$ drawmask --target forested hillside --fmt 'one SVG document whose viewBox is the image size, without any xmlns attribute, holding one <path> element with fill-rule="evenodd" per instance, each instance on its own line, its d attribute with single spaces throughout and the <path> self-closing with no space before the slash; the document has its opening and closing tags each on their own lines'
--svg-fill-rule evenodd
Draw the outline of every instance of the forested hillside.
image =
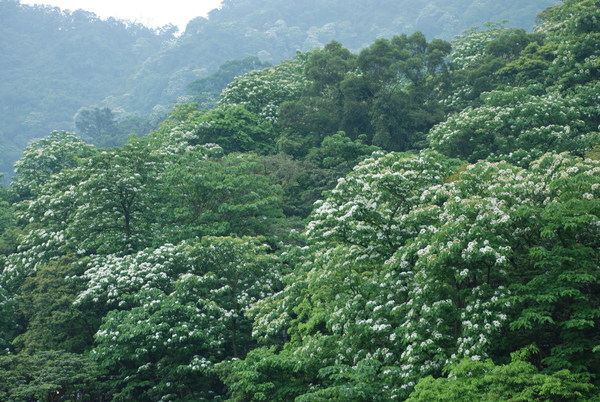
<svg viewBox="0 0 600 402">
<path fill-rule="evenodd" d="M 68 132 L 59 130 L 28 146 L 15 167 L 16 177 L 0 196 L 0 400 L 181 401 L 222 400 L 245 401 L 382 401 L 597 400 L 600 396 L 600 48 L 600 0 L 567 0 L 542 12 L 533 31 L 496 25 L 470 30 L 448 42 L 416 32 L 377 39 L 355 52 L 336 40 L 265 68 L 254 57 L 226 65 L 213 77 L 216 86 L 197 81 L 198 95 L 214 106 L 180 102 L 157 129 L 120 147 L 99 148 Z M 212 96 L 220 79 L 249 66 L 251 71 L 232 79 L 216 101 Z"/>
<path fill-rule="evenodd" d="M 80 108 L 100 104 L 109 96 L 121 95 L 127 79 L 137 71 L 144 60 L 159 51 L 165 41 L 173 38 L 169 32 L 156 32 L 138 24 L 127 23 L 113 19 L 102 21 L 94 14 L 82 10 L 67 12 L 54 7 L 21 5 L 17 0 L 0 0 L 0 62 L 0 117 L 3 123 L 0 129 L 0 170 L 6 174 L 12 170 L 12 165 L 32 139 L 45 137 L 51 129 L 73 129 L 73 117 Z"/>
<path fill-rule="evenodd" d="M 497 1 L 485 0 L 376 0 L 306 0 L 293 2 L 277 0 L 224 0 L 220 9 L 213 10 L 207 18 L 197 18 L 191 21 L 175 46 L 164 49 L 145 63 L 142 70 L 132 79 L 128 97 L 118 101 L 127 109 L 147 111 L 159 104 L 167 106 L 185 93 L 186 85 L 191 81 L 215 70 L 226 61 L 257 55 L 264 62 L 277 63 L 281 60 L 293 57 L 296 51 L 309 51 L 323 46 L 333 40 L 340 42 L 354 52 L 367 46 L 377 38 L 389 38 L 400 33 L 423 32 L 428 39 L 440 38 L 448 40 L 462 31 L 489 22 L 509 21 L 509 25 L 523 28 L 528 30 L 532 28 L 535 15 L 548 6 L 557 4 L 556 0 Z"/>
<path fill-rule="evenodd" d="M 537 13 L 557 0 L 536 0 L 503 2 L 464 0 L 426 1 L 306 1 L 300 2 L 229 0 L 207 18 L 195 18 L 179 38 L 174 38 L 175 28 L 167 26 L 154 31 L 138 24 L 111 19 L 105 21 L 86 11 L 65 12 L 54 7 L 21 5 L 18 0 L 0 0 L 0 71 L 2 75 L 0 86 L 0 117 L 3 123 L 0 133 L 0 172 L 11 177 L 13 164 L 32 140 L 44 137 L 52 130 L 62 129 L 76 132 L 87 141 L 101 147 L 122 145 L 130 134 L 144 135 L 153 129 L 177 100 L 189 95 L 211 107 L 219 93 L 235 76 L 293 56 L 297 50 L 307 51 L 336 39 L 354 51 L 366 46 L 378 37 L 390 37 L 396 34 L 421 30 L 430 38 L 438 36 L 448 39 L 464 29 L 490 21 L 509 20 L 511 25 L 530 28 Z M 237 63 L 235 69 L 228 63 L 248 57 L 261 58 L 255 62 Z M 192 82 L 209 78 L 208 87 L 218 87 L 208 91 Z M 230 74 L 213 76 L 223 64 Z"/>
</svg>

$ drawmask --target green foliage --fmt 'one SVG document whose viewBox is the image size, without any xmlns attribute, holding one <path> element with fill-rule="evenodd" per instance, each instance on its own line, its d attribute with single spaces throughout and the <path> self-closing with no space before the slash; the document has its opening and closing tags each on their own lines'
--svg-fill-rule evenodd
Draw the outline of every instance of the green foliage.
<svg viewBox="0 0 600 402">
<path fill-rule="evenodd" d="M 140 142 L 134 142 L 121 149 L 97 153 L 73 169 L 66 169 L 51 177 L 50 181 L 39 189 L 39 195 L 37 199 L 23 201 L 18 205 L 17 218 L 26 227 L 19 239 L 18 252 L 9 256 L 0 279 L 3 285 L 15 293 L 24 278 L 35 273 L 37 269 L 58 258 L 69 255 L 74 258 L 97 253 L 129 253 L 150 244 L 152 240 L 152 225 L 155 216 L 150 207 L 155 195 L 151 188 L 156 179 L 157 164 L 156 157 L 149 157 Z"/>
<path fill-rule="evenodd" d="M 354 70 L 357 65 L 356 61 L 357 57 L 339 43 L 339 42 L 331 41 L 321 50 L 314 51 L 310 56 L 305 65 L 305 75 L 311 82 L 313 86 L 312 92 L 321 93 L 327 91 L 336 90 L 340 83 L 345 77 L 347 73 Z M 337 96 L 333 93 L 332 96 Z"/>
<path fill-rule="evenodd" d="M 97 400 L 103 397 L 104 391 L 100 380 L 101 372 L 96 364 L 84 357 L 76 354 L 54 351 L 46 351 L 31 355 L 25 354 L 6 356 L 0 356 L 0 399 L 7 401 L 40 400 L 57 401 L 66 399 L 73 400 Z"/>
<path fill-rule="evenodd" d="M 279 65 L 261 70 L 248 73 L 233 80 L 222 92 L 219 105 L 243 105 L 249 111 L 268 121 L 274 122 L 280 105 L 284 102 L 298 98 L 306 85 L 306 79 L 302 73 L 306 59 L 306 54 L 298 53 L 294 58 L 284 61 Z"/>
<path fill-rule="evenodd" d="M 378 147 L 366 145 L 363 136 L 355 140 L 350 139 L 344 132 L 339 132 L 333 135 L 325 137 L 320 145 L 311 149 L 303 160 L 295 160 L 285 154 L 280 154 L 261 159 L 267 171 L 275 175 L 275 179 L 280 182 L 284 191 L 284 211 L 288 217 L 292 215 L 304 218 L 312 211 L 315 202 L 322 197 L 322 192 L 333 188 L 339 178 L 349 173 L 356 164 L 366 158 L 379 149 Z"/>
<path fill-rule="evenodd" d="M 296 101 L 286 102 L 282 104 L 277 117 L 277 125 L 281 133 L 277 141 L 278 149 L 282 152 L 297 158 L 304 158 L 310 149 L 318 147 L 325 137 L 333 134 L 339 131 L 338 124 L 338 111 L 335 107 L 328 99 L 319 97 L 303 97 Z"/>
<path fill-rule="evenodd" d="M 194 101 L 206 108 L 211 108 L 215 106 L 221 93 L 235 78 L 251 71 L 264 69 L 271 66 L 270 63 L 262 62 L 257 56 L 249 56 L 243 59 L 228 61 L 222 64 L 216 72 L 207 77 L 196 80 L 188 85 L 188 93 L 194 96 Z"/>
<path fill-rule="evenodd" d="M 255 114 L 247 110 L 243 105 L 229 106 L 225 105 L 202 114 L 196 119 L 190 119 L 186 121 L 184 127 L 194 125 L 189 135 L 195 137 L 191 144 L 217 143 L 226 152 L 255 152 L 266 153 L 273 150 L 275 145 L 273 128 L 269 122 L 262 120 Z"/>
<path fill-rule="evenodd" d="M 19 231 L 16 227 L 16 220 L 14 214 L 14 208 L 13 203 L 16 197 L 12 189 L 1 188 L 0 191 L 0 254 L 5 255 L 11 254 L 12 252 L 16 251 L 16 236 Z"/>
<path fill-rule="evenodd" d="M 366 145 L 363 141 L 365 136 L 353 141 L 343 132 L 339 132 L 333 135 L 325 137 L 319 148 L 313 148 L 307 157 L 307 160 L 312 161 L 320 167 L 325 168 L 337 168 L 336 175 L 338 177 L 344 176 L 355 165 L 363 159 L 369 156 L 375 151 L 379 151 L 378 147 Z"/>
<path fill-rule="evenodd" d="M 465 357 L 475 360 L 501 355 L 506 348 L 542 340 L 543 364 L 553 372 L 569 367 L 574 372 L 595 373 L 598 363 L 593 344 L 597 344 L 597 298 L 594 291 L 600 282 L 595 268 L 598 256 L 597 199 L 599 166 L 591 160 L 582 161 L 565 155 L 547 155 L 535 162 L 529 171 L 503 163 L 482 162 L 457 169 L 458 163 L 431 152 L 416 156 L 400 155 L 375 156 L 364 161 L 318 204 L 307 227 L 310 247 L 300 256 L 283 292 L 259 302 L 254 309 L 256 334 L 268 341 L 284 328 L 292 337 L 285 355 L 293 357 L 307 378 L 319 377 L 319 384 L 304 397 L 376 399 L 405 398 L 421 377 L 441 374 L 443 368 Z"/>
<path fill-rule="evenodd" d="M 542 35 L 538 34 L 528 34 L 522 29 L 514 29 L 505 28 L 498 24 L 486 24 L 485 29 L 480 29 L 476 27 L 464 32 L 453 40 L 450 65 L 452 72 L 451 77 L 445 82 L 445 86 L 442 91 L 447 97 L 444 102 L 455 111 L 459 111 L 467 106 L 479 104 L 478 98 L 484 92 L 500 89 L 505 85 L 526 85 L 545 81 L 545 72 L 551 64 L 553 57 L 552 53 L 548 46 L 543 44 Z"/>
<path fill-rule="evenodd" d="M 228 388 L 228 395 L 231 400 L 258 401 L 270 400 L 275 401 L 283 401 L 292 400 L 305 393 L 310 388 L 305 384 L 309 383 L 309 378 L 304 377 L 302 373 L 298 370 L 296 361 L 290 356 L 285 353 L 276 353 L 275 348 L 268 348 L 262 347 L 251 350 L 244 360 L 233 360 L 222 362 L 214 368 Z"/>
<path fill-rule="evenodd" d="M 153 113 L 152 115 L 145 117 L 132 114 L 127 114 L 117 117 L 112 110 L 106 107 L 84 107 L 79 110 L 74 117 L 74 122 L 77 133 L 86 141 L 98 147 L 112 147 L 125 145 L 130 135 L 143 136 L 155 128 L 158 119 L 162 119 L 165 117 L 160 113 Z"/>
<path fill-rule="evenodd" d="M 43 195 L 31 203 L 27 212 L 33 221 L 53 223 L 58 230 L 63 229 L 68 248 L 80 254 L 92 253 L 129 252 L 143 247 L 149 240 L 152 213 L 151 208 L 153 193 L 149 190 L 156 179 L 157 162 L 155 158 L 144 156 L 143 145 L 134 142 L 121 149 L 101 152 L 76 169 L 64 172 L 58 180 L 47 187 Z M 53 205 L 64 203 L 70 203 L 71 210 L 64 211 L 68 216 L 54 216 Z"/>
<path fill-rule="evenodd" d="M 258 160 L 262 167 L 262 171 L 269 174 L 272 178 L 273 183 L 279 185 L 283 191 L 282 204 L 282 208 L 287 221 L 291 222 L 294 216 L 304 218 L 311 212 L 315 200 L 319 198 L 324 187 L 322 185 L 322 177 L 319 170 L 312 164 L 306 161 L 295 159 L 284 153 L 262 156 Z M 304 223 L 300 223 L 296 230 L 301 231 Z"/>
<path fill-rule="evenodd" d="M 549 151 L 569 151 L 579 155 L 598 142 L 598 134 L 589 131 L 594 130 L 581 97 L 565 95 L 555 92 L 545 93 L 539 85 L 523 88 L 514 88 L 489 92 L 481 96 L 482 106 L 475 108 L 467 108 L 434 127 L 427 136 L 433 148 L 449 156 L 462 158 L 471 162 L 487 158 L 494 160 L 505 160 L 524 166 Z"/>
<path fill-rule="evenodd" d="M 419 381 L 407 401 L 440 401 L 509 400 L 537 401 L 546 400 L 591 400 L 592 395 L 597 395 L 597 388 L 589 382 L 589 378 L 584 375 L 574 374 L 568 370 L 563 370 L 550 374 L 541 373 L 533 364 L 516 358 L 508 365 L 495 365 L 491 360 L 481 361 L 469 359 L 464 359 L 460 362 L 449 367 L 448 378 L 440 378 L 426 377 Z"/>
<path fill-rule="evenodd" d="M 541 23 L 533 34 L 525 34 L 523 30 L 505 29 L 494 25 L 485 31 L 471 30 L 456 40 L 452 56 L 452 81 L 448 83 L 446 103 L 459 113 L 433 130 L 429 137 L 433 147 L 454 156 L 459 156 L 473 161 L 490 156 L 497 159 L 505 159 L 524 166 L 548 150 L 570 151 L 580 155 L 597 143 L 598 110 L 589 103 L 592 97 L 598 95 L 597 37 L 599 32 L 591 21 L 597 20 L 598 8 L 594 2 L 575 1 L 547 9 L 540 17 Z M 500 116 L 489 106 L 501 106 Z M 576 115 L 566 116 L 568 110 L 576 111 Z M 474 108 L 462 110 L 466 105 Z M 500 105 L 496 102 L 500 99 L 504 99 Z"/>
<path fill-rule="evenodd" d="M 540 16 L 542 22 L 539 28 L 547 37 L 549 42 L 554 46 L 555 61 L 549 70 L 554 85 L 558 86 L 563 89 L 579 85 L 585 85 L 600 78 L 600 64 L 597 57 L 600 52 L 600 31 L 598 24 L 600 13 L 597 1 L 593 0 L 565 0 L 564 4 L 546 9 Z"/>
<path fill-rule="evenodd" d="M 94 334 L 100 323 L 97 311 L 86 311 L 78 309 L 73 303 L 78 293 L 83 290 L 81 285 L 71 278 L 77 274 L 77 264 L 67 258 L 53 262 L 39 269 L 35 275 L 26 278 L 16 297 L 19 312 L 26 324 L 26 330 L 19 335 L 13 342 L 16 348 L 26 353 L 51 350 L 60 350 L 73 353 L 82 353 L 91 346 Z"/>
<path fill-rule="evenodd" d="M 157 212 L 164 219 L 159 222 L 163 238 L 169 241 L 176 241 L 197 236 L 214 235 L 270 235 L 277 220 L 282 217 L 282 190 L 270 177 L 271 172 L 265 172 L 259 158 L 250 154 L 230 154 L 218 160 L 206 160 L 196 153 L 190 152 L 177 159 L 161 173 L 160 185 L 166 198 Z"/>
<path fill-rule="evenodd" d="M 238 104 L 233 105 L 225 104 L 221 105 L 215 109 L 207 111 L 199 109 L 199 104 L 180 104 L 170 115 L 170 120 L 165 121 L 157 132 L 150 134 L 152 141 L 164 143 L 160 147 L 165 148 L 165 141 L 173 142 L 173 140 L 179 142 L 178 150 L 172 150 L 179 153 L 200 146 L 204 150 L 208 144 L 216 144 L 226 152 L 252 152 L 263 153 L 273 152 L 275 145 L 275 133 L 271 123 L 248 110 L 246 105 Z"/>
<path fill-rule="evenodd" d="M 441 40 L 434 40 L 428 43 L 423 34 L 417 32 L 411 36 L 403 35 L 394 37 L 390 40 L 380 39 L 356 56 L 336 42 L 329 43 L 323 50 L 311 52 L 305 68 L 305 74 L 311 85 L 300 99 L 285 103 L 281 106 L 278 121 L 282 134 L 278 141 L 281 150 L 297 157 L 303 157 L 310 148 L 318 146 L 326 136 L 344 130 L 353 139 L 366 134 L 366 142 L 388 150 L 406 150 L 423 148 L 423 133 L 443 118 L 443 109 L 441 104 L 431 96 L 436 80 L 445 73 L 445 56 L 450 52 L 450 44 Z"/>
<path fill-rule="evenodd" d="M 213 363 L 222 353 L 223 340 L 221 335 L 223 328 L 218 321 L 218 316 L 223 313 L 217 306 L 204 300 L 191 297 L 176 291 L 169 295 L 157 290 L 140 292 L 137 296 L 142 305 L 127 311 L 112 311 L 106 316 L 103 324 L 96 335 L 96 345 L 91 356 L 114 375 L 114 380 L 110 382 L 114 400 L 127 400 L 190 399 L 188 400 L 209 399 L 213 395 L 214 379 L 210 372 Z M 186 287 L 193 278 L 181 280 L 181 287 Z"/>
<path fill-rule="evenodd" d="M 38 195 L 41 187 L 45 184 L 51 181 L 53 174 L 58 174 L 61 170 L 77 167 L 80 161 L 84 158 L 91 156 L 95 151 L 93 147 L 85 143 L 73 134 L 63 131 L 53 131 L 50 135 L 32 144 L 25 149 L 23 158 L 15 163 L 15 172 L 17 175 L 12 184 L 12 188 L 23 198 L 27 198 Z"/>
<path fill-rule="evenodd" d="M 594 159 L 598 141 L 596 3 L 579 0 L 547 10 L 536 33 L 494 25 L 465 33 L 454 45 L 438 39 L 428 42 L 422 33 L 380 39 L 356 55 L 336 41 L 276 66 L 236 77 L 215 109 L 206 111 L 198 104 L 179 103 L 156 131 L 114 149 L 97 151 L 67 133 L 55 133 L 27 151 L 14 184 L 20 198 L 9 189 L 0 195 L 0 355 L 0 400 L 71 399 L 118 400 L 383 400 L 594 400 L 598 394 L 599 350 L 600 164 Z M 225 2 L 213 21 L 193 20 L 186 34 L 162 53 L 165 71 L 170 68 L 166 54 L 177 54 L 181 42 L 193 57 L 190 38 L 199 33 L 210 39 L 211 23 L 243 9 L 252 15 L 251 1 Z M 267 12 L 259 28 L 243 31 L 261 47 L 261 28 L 283 49 L 289 34 L 301 39 L 302 31 L 292 31 L 282 3 L 280 21 L 270 26 Z M 174 94 L 191 78 L 207 72 L 185 70 L 168 79 L 168 94 Z M 220 73 L 197 84 L 209 92 L 244 62 L 225 65 Z M 433 5 L 414 19 L 437 20 L 441 11 L 451 15 L 452 4 Z M 239 27 L 224 24 L 217 31 L 235 39 Z M 111 132 L 118 133 L 121 122 L 105 113 Z M 311 43 L 325 36 L 322 29 L 314 26 Z M 214 60 L 232 51 L 225 40 Z M 67 352 L 89 353 L 93 363 Z M 79 368 L 75 375 L 57 361 Z M 490 10 L 498 5 L 483 1 Z"/>
<path fill-rule="evenodd" d="M 4 284 L 0 286 L 0 356 L 4 355 L 10 352 L 11 342 L 18 333 L 17 314 L 17 305 L 10 291 L 6 290 Z"/>
<path fill-rule="evenodd" d="M 600 205 L 597 194 L 598 186 L 597 168 L 588 171 L 589 167 L 567 161 L 557 161 L 543 159 L 531 167 L 537 172 L 554 176 L 549 187 L 556 199 L 547 203 L 541 212 L 537 212 L 539 229 L 536 247 L 530 248 L 529 257 L 539 275 L 525 274 L 521 285 L 516 287 L 520 293 L 514 300 L 522 309 L 521 314 L 510 324 L 512 329 L 519 330 L 524 337 L 532 341 L 544 339 L 551 345 L 550 354 L 543 359 L 543 363 L 554 370 L 567 369 L 577 372 L 594 372 L 600 363 L 592 352 L 597 342 L 596 331 L 598 311 L 596 306 L 599 301 L 594 293 L 600 283 L 594 260 L 600 247 L 598 233 L 594 227 L 600 215 Z M 526 214 L 532 212 L 525 208 L 521 213 Z M 546 332 L 547 328 L 552 328 L 552 332 Z M 572 176 L 575 171 L 580 174 Z"/>
<path fill-rule="evenodd" d="M 167 245 L 155 250 L 146 250 L 124 258 L 112 256 L 90 260 L 85 277 L 89 288 L 80 295 L 78 303 L 83 305 L 107 303 L 115 309 L 109 312 L 96 336 L 96 346 L 92 352 L 94 358 L 116 376 L 111 383 L 118 399 L 151 399 L 170 398 L 198 400 L 203 398 L 211 399 L 219 386 L 211 366 L 229 357 L 243 357 L 253 344 L 250 335 L 250 322 L 243 314 L 256 300 L 274 292 L 279 286 L 279 270 L 273 256 L 268 255 L 259 239 L 245 238 L 205 237 L 200 241 L 182 243 L 176 246 Z"/>
</svg>

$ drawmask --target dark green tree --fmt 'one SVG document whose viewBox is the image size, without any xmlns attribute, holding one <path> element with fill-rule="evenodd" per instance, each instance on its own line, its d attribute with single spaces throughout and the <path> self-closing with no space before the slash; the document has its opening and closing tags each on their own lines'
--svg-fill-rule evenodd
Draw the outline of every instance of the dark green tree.
<svg viewBox="0 0 600 402">
<path fill-rule="evenodd" d="M 19 401 L 40 400 L 51 402 L 63 400 L 105 400 L 106 388 L 103 384 L 102 373 L 96 364 L 87 358 L 76 354 L 54 351 L 47 351 L 30 355 L 24 354 L 5 356 L 0 356 L 0 398 L 5 401 L 15 402 Z"/>
<path fill-rule="evenodd" d="M 42 267 L 32 276 L 26 278 L 16 297 L 19 315 L 22 316 L 24 331 L 17 337 L 13 343 L 16 349 L 29 354 L 37 352 L 54 350 L 80 354 L 89 349 L 93 342 L 93 337 L 100 324 L 100 312 L 91 310 L 82 310 L 72 304 L 76 297 L 83 289 L 82 283 L 74 278 L 83 273 L 79 262 L 66 257 Z"/>
<path fill-rule="evenodd" d="M 205 108 L 213 108 L 219 99 L 221 93 L 235 78 L 251 71 L 264 69 L 272 65 L 266 62 L 262 62 L 257 56 L 249 56 L 243 59 L 228 61 L 222 64 L 216 72 L 206 77 L 194 81 L 188 85 L 188 93 L 194 97 L 194 102 L 198 103 Z"/>
<path fill-rule="evenodd" d="M 97 107 L 91 108 L 83 108 L 78 111 L 74 118 L 77 134 L 86 141 L 99 147 L 107 147 L 123 145 L 126 140 L 123 136 L 127 134 L 122 132 L 111 109 L 105 107 L 101 108 Z"/>
</svg>

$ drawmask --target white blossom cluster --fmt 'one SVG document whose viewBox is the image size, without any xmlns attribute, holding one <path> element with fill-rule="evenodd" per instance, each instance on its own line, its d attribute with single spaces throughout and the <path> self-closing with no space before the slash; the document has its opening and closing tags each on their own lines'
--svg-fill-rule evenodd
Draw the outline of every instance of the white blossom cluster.
<svg viewBox="0 0 600 402">
<path fill-rule="evenodd" d="M 198 376 L 212 376 L 213 365 L 229 356 L 243 337 L 248 337 L 244 329 L 250 324 L 244 314 L 259 299 L 267 297 L 280 287 L 280 269 L 274 256 L 267 253 L 268 247 L 258 238 L 205 237 L 201 239 L 185 241 L 175 245 L 168 244 L 129 255 L 92 256 L 87 262 L 87 269 L 83 277 L 88 286 L 79 296 L 76 302 L 88 306 L 107 306 L 110 310 L 96 336 L 96 345 L 92 352 L 95 358 L 107 365 L 132 367 L 129 373 L 131 379 L 143 380 L 155 376 L 197 381 Z M 163 396 L 176 389 L 176 384 L 165 388 L 149 390 Z"/>
<path fill-rule="evenodd" d="M 31 193 L 37 195 L 41 187 L 52 179 L 53 174 L 58 174 L 61 170 L 66 169 L 75 168 L 78 162 L 78 158 L 89 156 L 95 152 L 95 148 L 91 145 L 85 143 L 79 138 L 75 134 L 63 131 L 53 131 L 50 135 L 32 144 L 25 149 L 23 157 L 15 163 L 15 169 L 16 177 L 13 182 L 12 187 L 19 193 L 26 194 Z"/>
<path fill-rule="evenodd" d="M 487 158 L 491 160 L 504 160 L 524 167 L 550 150 L 580 152 L 590 147 L 597 135 L 589 131 L 584 122 L 585 112 L 579 97 L 565 97 L 557 93 L 545 93 L 539 88 L 534 86 L 525 88 L 515 88 L 505 91 L 493 91 L 482 95 L 483 105 L 476 108 L 467 108 L 434 127 L 428 135 L 432 147 L 449 156 L 465 158 L 471 161 Z"/>
<path fill-rule="evenodd" d="M 301 359 L 317 362 L 324 372 L 356 373 L 367 362 L 376 362 L 378 378 L 385 383 L 399 384 L 398 398 L 404 398 L 419 379 L 465 357 L 475 360 L 485 359 L 494 339 L 503 336 L 511 316 L 518 314 L 510 286 L 510 273 L 518 269 L 513 260 L 532 236 L 541 236 L 535 217 L 541 211 L 566 199 L 593 202 L 599 195 L 600 163 L 563 154 L 545 154 L 526 169 L 503 162 L 483 162 L 462 166 L 435 153 L 426 152 L 416 156 L 377 154 L 362 163 L 318 204 L 306 231 L 312 243 L 301 253 L 301 266 L 286 280 L 288 288 L 258 304 L 254 332 L 260 336 L 275 336 L 282 328 L 303 333 L 301 346 L 293 352 Z M 600 222 L 597 218 L 587 223 L 588 230 L 599 233 Z M 292 315 L 311 318 L 308 322 L 290 319 Z"/>
<path fill-rule="evenodd" d="M 308 82 L 303 73 L 303 68 L 307 58 L 307 54 L 298 54 L 295 58 L 284 60 L 281 64 L 258 71 L 252 71 L 234 79 L 221 94 L 220 105 L 244 105 L 247 109 L 268 121 L 275 122 L 280 105 L 285 101 L 289 101 L 298 98 L 306 87 Z"/>
<path fill-rule="evenodd" d="M 502 34 L 503 29 L 500 25 L 487 25 L 485 30 L 475 27 L 463 32 L 452 41 L 452 52 L 450 56 L 452 63 L 452 67 L 458 70 L 476 67 L 484 61 L 486 54 L 485 50 L 489 43 Z"/>
</svg>

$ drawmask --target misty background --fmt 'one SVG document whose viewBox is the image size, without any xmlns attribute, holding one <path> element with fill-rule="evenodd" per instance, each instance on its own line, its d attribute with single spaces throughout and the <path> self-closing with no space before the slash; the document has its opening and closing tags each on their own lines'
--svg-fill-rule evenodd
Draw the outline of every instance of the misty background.
<svg viewBox="0 0 600 402">
<path fill-rule="evenodd" d="M 214 104 L 221 90 L 236 76 L 254 69 L 259 69 L 293 56 L 296 52 L 322 47 L 334 39 L 352 51 L 359 51 L 377 38 L 388 38 L 401 33 L 423 32 L 429 40 L 436 38 L 449 40 L 462 31 L 489 21 L 500 22 L 506 20 L 506 25 L 531 29 L 536 13 L 558 2 L 554 0 L 508 0 L 501 2 L 489 0 L 309 0 L 292 2 L 277 0 L 225 0 L 220 8 L 190 21 L 184 32 L 177 33 L 177 28 L 172 25 L 152 29 L 140 24 L 111 18 L 103 19 L 88 10 L 64 11 L 56 7 L 20 4 L 18 0 L 0 0 L 0 112 L 0 170 L 6 179 L 11 176 L 14 163 L 28 144 L 56 130 L 74 131 L 87 141 L 101 147 L 122 145 L 130 134 L 143 135 L 155 128 L 175 102 L 194 100 L 209 108 Z"/>
</svg>

